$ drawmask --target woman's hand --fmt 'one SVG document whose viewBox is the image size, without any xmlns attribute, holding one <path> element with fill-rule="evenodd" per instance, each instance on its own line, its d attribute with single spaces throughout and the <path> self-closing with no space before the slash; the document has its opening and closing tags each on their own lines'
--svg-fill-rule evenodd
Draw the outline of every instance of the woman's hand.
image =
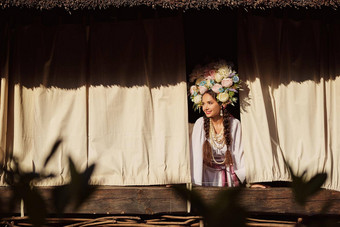
<svg viewBox="0 0 340 227">
<path fill-rule="evenodd" d="M 251 183 L 250 188 L 266 188 L 269 186 L 267 186 L 260 184 L 252 184 Z"/>
</svg>

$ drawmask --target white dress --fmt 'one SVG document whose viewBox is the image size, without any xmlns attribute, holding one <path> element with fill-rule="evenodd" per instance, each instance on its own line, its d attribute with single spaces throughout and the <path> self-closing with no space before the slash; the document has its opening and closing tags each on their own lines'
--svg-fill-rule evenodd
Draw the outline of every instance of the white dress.
<svg viewBox="0 0 340 227">
<path fill-rule="evenodd" d="M 205 140 L 204 121 L 203 117 L 200 117 L 195 123 L 192 134 L 191 147 L 190 146 L 191 154 L 191 167 L 192 183 L 196 185 L 211 186 L 223 186 L 224 183 L 229 186 L 233 185 L 232 181 L 232 177 L 231 168 L 226 166 L 225 170 L 223 169 L 218 169 L 210 167 L 203 165 L 203 144 Z M 232 117 L 230 118 L 231 124 L 231 131 L 230 129 L 232 139 L 231 150 L 230 150 L 234 165 L 233 166 L 234 171 L 238 179 L 243 183 L 245 179 L 244 154 L 243 149 L 241 141 L 241 126 L 240 121 Z M 227 147 L 226 145 L 221 149 L 216 149 L 212 148 L 216 162 L 223 161 Z"/>
</svg>

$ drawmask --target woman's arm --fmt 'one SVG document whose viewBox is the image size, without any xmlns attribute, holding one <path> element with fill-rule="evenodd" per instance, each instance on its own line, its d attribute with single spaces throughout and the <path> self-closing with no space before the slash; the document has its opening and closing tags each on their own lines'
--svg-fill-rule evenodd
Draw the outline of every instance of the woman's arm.
<svg viewBox="0 0 340 227">
<path fill-rule="evenodd" d="M 190 150 L 191 158 L 191 171 L 192 183 L 196 184 L 197 185 L 202 185 L 203 163 L 202 147 L 205 140 L 205 138 L 203 126 L 203 119 L 201 116 L 195 123 L 192 134 Z"/>
<path fill-rule="evenodd" d="M 245 181 L 245 177 L 246 171 L 245 173 L 244 154 L 242 142 L 242 137 L 241 126 L 240 121 L 234 118 L 231 119 L 233 119 L 232 126 L 232 130 L 231 130 L 233 137 L 233 154 L 235 163 L 234 164 L 235 172 L 239 180 L 243 183 Z"/>
</svg>

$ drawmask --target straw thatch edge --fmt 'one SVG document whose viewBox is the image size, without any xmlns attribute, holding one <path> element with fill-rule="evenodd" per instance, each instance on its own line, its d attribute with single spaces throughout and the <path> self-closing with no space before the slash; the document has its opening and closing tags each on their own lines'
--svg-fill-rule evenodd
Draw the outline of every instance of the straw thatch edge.
<svg viewBox="0 0 340 227">
<path fill-rule="evenodd" d="M 212 9 L 217 9 L 224 7 L 234 8 L 239 7 L 253 9 L 286 8 L 284 7 L 307 8 L 319 8 L 328 7 L 336 9 L 340 6 L 340 0 L 0 0 L 0 8 L 18 7 L 23 8 L 34 8 L 43 10 L 43 9 L 47 10 L 55 8 L 63 8 L 67 10 L 90 9 L 104 9 L 110 7 L 129 7 L 140 6 L 159 7 L 173 9 L 201 9 L 205 8 Z"/>
</svg>

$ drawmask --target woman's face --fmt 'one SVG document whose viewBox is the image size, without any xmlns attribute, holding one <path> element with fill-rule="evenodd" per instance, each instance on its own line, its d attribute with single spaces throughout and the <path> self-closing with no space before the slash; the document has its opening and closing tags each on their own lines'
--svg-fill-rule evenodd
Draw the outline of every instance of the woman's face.
<svg viewBox="0 0 340 227">
<path fill-rule="evenodd" d="M 204 112 L 206 116 L 210 118 L 215 118 L 213 117 L 219 116 L 220 110 L 221 108 L 217 101 L 211 95 L 207 93 L 205 93 L 202 98 L 202 107 Z"/>
</svg>

